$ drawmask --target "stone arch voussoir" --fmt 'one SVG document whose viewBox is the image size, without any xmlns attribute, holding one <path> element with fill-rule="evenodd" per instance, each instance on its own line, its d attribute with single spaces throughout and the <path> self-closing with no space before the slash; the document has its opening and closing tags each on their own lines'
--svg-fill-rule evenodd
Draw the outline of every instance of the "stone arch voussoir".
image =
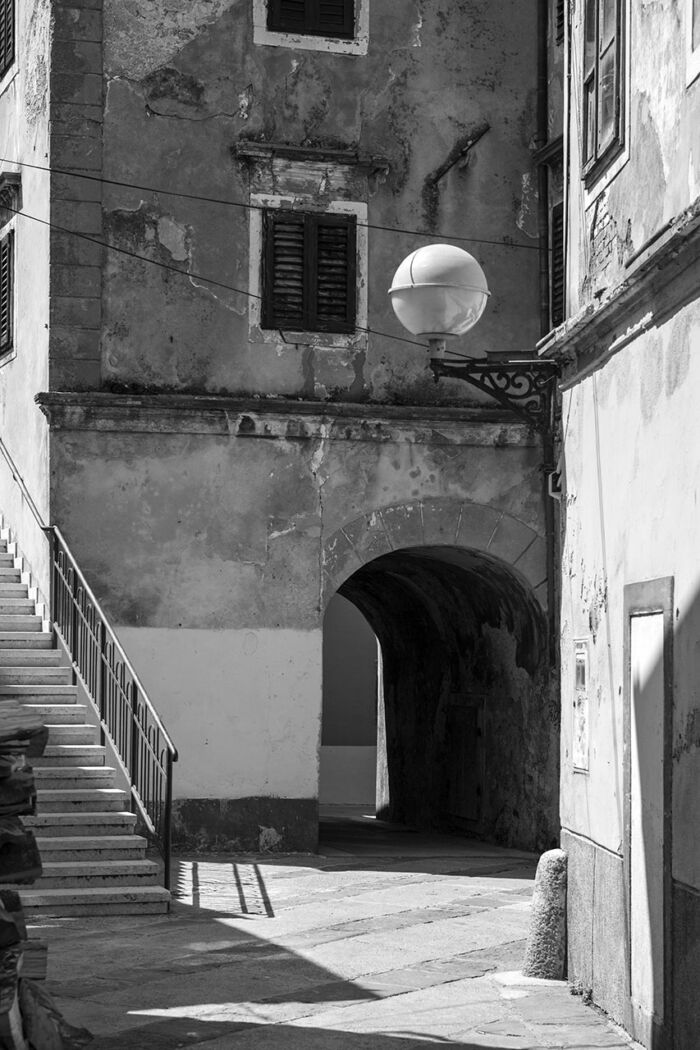
<svg viewBox="0 0 700 1050">
<path fill-rule="evenodd" d="M 546 609 L 546 548 L 544 538 L 533 528 L 512 514 L 489 505 L 443 497 L 394 504 L 372 510 L 343 525 L 324 539 L 322 551 L 324 605 L 350 575 L 363 565 L 382 555 L 405 548 L 431 546 L 451 546 L 483 552 L 508 564 L 533 590 L 542 607 Z"/>
</svg>

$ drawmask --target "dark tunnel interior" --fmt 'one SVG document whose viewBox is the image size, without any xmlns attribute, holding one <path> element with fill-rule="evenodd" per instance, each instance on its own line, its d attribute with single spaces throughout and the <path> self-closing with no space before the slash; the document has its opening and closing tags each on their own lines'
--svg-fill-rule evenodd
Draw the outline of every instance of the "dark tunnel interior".
<svg viewBox="0 0 700 1050">
<path fill-rule="evenodd" d="M 538 851 L 555 845 L 558 833 L 559 706 L 553 677 L 547 666 L 547 620 L 528 583 L 505 563 L 480 551 L 448 547 L 405 548 L 379 557 L 356 571 L 338 590 L 365 616 L 381 643 L 383 669 L 383 711 L 379 711 L 377 816 L 418 827 L 455 830 L 499 843 Z"/>
</svg>

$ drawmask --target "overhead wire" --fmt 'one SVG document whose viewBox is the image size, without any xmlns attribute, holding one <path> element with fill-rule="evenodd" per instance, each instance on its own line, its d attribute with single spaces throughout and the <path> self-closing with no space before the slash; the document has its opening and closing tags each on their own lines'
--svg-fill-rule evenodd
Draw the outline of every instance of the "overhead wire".
<svg viewBox="0 0 700 1050">
<path fill-rule="evenodd" d="M 20 218 L 28 219 L 61 233 L 75 237 L 114 252 L 155 266 L 161 269 L 235 293 L 252 299 L 263 300 L 261 295 L 229 284 L 190 270 L 185 270 L 168 263 L 110 243 L 92 235 L 69 229 L 45 219 L 32 215 L 21 209 L 4 206 L 4 209 Z M 357 331 L 405 343 L 426 350 L 426 344 L 394 334 L 367 327 L 355 325 Z M 291 339 L 292 345 L 297 342 Z"/>
<path fill-rule="evenodd" d="M 165 196 L 170 196 L 193 201 L 250 210 L 266 211 L 265 206 L 248 202 L 212 197 L 188 192 L 138 184 L 77 171 L 8 158 L 0 156 L 0 162 L 65 176 L 128 189 Z M 494 246 L 505 248 L 538 251 L 539 246 L 508 240 L 499 240 L 434 233 L 402 227 L 363 222 L 358 220 L 357 227 L 432 239 L 440 237 L 447 240 Z"/>
</svg>

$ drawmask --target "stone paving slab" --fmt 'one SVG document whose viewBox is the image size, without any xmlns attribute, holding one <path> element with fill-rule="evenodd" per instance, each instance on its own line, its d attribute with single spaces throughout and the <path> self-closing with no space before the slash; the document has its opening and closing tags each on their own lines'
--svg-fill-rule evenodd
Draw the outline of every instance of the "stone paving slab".
<svg viewBox="0 0 700 1050">
<path fill-rule="evenodd" d="M 69 1021 L 95 1032 L 94 1050 L 172 1050 L 179 1047 L 219 1050 L 423 1050 L 432 1044 L 464 1050 L 491 1047 L 500 1050 L 581 1050 L 604 1047 L 630 1050 L 635 1044 L 559 982 L 527 982 L 518 972 L 524 957 L 535 858 L 455 838 L 384 835 L 375 854 L 365 829 L 353 855 L 352 836 L 344 832 L 323 856 L 195 857 L 177 859 L 180 898 L 169 917 L 50 920 L 36 932 L 49 942 L 48 986 Z"/>
</svg>

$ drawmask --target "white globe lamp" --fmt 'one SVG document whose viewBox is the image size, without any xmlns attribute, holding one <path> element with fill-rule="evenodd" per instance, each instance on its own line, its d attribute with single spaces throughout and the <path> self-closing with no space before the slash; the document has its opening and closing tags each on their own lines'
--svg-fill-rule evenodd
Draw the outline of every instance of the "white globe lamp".
<svg viewBox="0 0 700 1050">
<path fill-rule="evenodd" d="M 404 327 L 414 335 L 428 339 L 431 359 L 444 356 L 446 339 L 463 335 L 478 322 L 484 311 L 490 294 L 484 273 L 476 259 L 463 249 L 448 244 L 434 244 L 422 247 L 414 251 L 402 261 L 395 273 L 389 293 L 395 314 Z"/>
</svg>

